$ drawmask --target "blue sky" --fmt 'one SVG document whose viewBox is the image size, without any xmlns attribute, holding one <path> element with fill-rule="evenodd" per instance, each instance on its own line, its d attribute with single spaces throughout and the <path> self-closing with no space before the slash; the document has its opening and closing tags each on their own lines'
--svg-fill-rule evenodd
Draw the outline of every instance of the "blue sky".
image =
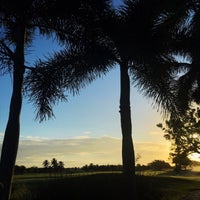
<svg viewBox="0 0 200 200">
<path fill-rule="evenodd" d="M 40 123 L 35 120 L 34 106 L 24 98 L 22 111 L 21 114 L 21 137 L 33 136 L 44 137 L 51 139 L 58 138 L 71 138 L 85 135 L 86 136 L 97 137 L 107 135 L 114 137 L 121 137 L 119 107 L 119 72 L 117 67 L 101 80 L 98 80 L 94 82 L 86 88 L 81 90 L 79 95 L 73 96 L 68 95 L 68 102 L 60 103 L 54 107 L 55 118 Z M 149 141 L 155 141 L 156 138 L 152 138 L 146 133 L 151 132 L 159 132 L 159 131 L 155 124 L 161 122 L 161 116 L 151 106 L 151 101 L 142 97 L 132 86 L 131 97 L 131 103 L 133 127 L 133 135 L 136 140 Z M 1 77 L 1 95 L 3 99 L 0 104 L 2 112 L 1 115 L 1 119 L 0 132 L 4 131 L 7 119 L 11 88 L 10 87 L 10 77 Z"/>
<path fill-rule="evenodd" d="M 17 160 L 17 164 L 29 166 L 41 166 L 42 161 L 46 159 L 51 159 L 54 157 L 65 162 L 65 166 L 80 166 L 91 163 L 102 164 L 121 164 L 121 136 L 119 106 L 119 70 L 117 65 L 116 68 L 111 71 L 105 76 L 95 81 L 90 85 L 80 91 L 80 94 L 73 96 L 69 94 L 68 98 L 68 102 L 60 103 L 54 107 L 54 113 L 56 118 L 40 123 L 35 120 L 34 106 L 24 98 L 21 116 L 21 127 L 20 142 Z M 163 134 L 156 126 L 157 123 L 162 122 L 162 116 L 151 106 L 152 101 L 143 97 L 138 93 L 136 88 L 131 87 L 131 105 L 132 115 L 133 137 L 136 153 L 141 155 L 140 163 L 147 163 L 157 159 L 167 160 L 169 151 L 169 143 L 163 138 Z M 0 76 L 0 133 L 2 140 L 8 117 L 12 79 L 10 75 Z M 27 65 L 31 65 L 37 58 L 41 58 L 59 49 L 55 43 L 44 38 L 40 38 L 36 37 L 34 44 L 29 50 L 26 59 Z"/>
</svg>

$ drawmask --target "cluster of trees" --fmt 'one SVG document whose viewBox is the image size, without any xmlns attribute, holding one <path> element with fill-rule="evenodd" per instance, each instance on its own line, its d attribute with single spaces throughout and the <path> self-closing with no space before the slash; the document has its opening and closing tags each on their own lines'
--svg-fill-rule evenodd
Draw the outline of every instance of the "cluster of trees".
<svg viewBox="0 0 200 200">
<path fill-rule="evenodd" d="M 165 139 L 171 142 L 171 148 L 170 157 L 172 161 L 172 163 L 176 165 L 175 166 L 174 170 L 179 173 L 182 169 L 186 169 L 189 165 L 190 166 L 192 162 L 189 156 L 193 154 L 193 153 L 197 153 L 200 154 L 200 108 L 196 106 L 196 108 L 189 109 L 185 114 L 185 115 L 178 116 L 178 117 L 171 114 L 168 120 L 166 120 L 164 125 L 160 123 L 156 125 L 163 130 L 165 134 L 164 135 Z"/>
<path fill-rule="evenodd" d="M 86 172 L 91 171 L 122 171 L 123 167 L 122 169 L 122 165 L 100 165 L 91 163 L 88 165 L 84 165 L 82 168 L 81 166 L 81 170 Z"/>
<path fill-rule="evenodd" d="M 1 74 L 11 73 L 13 77 L 13 86 L 8 119 L 1 153 L 0 170 L 0 183 L 4 186 L 0 188 L 0 199 L 5 200 L 9 199 L 14 168 L 17 154 L 20 132 L 20 113 L 22 105 L 23 90 L 38 109 L 37 116 L 42 120 L 53 116 L 52 106 L 58 101 L 66 99 L 66 90 L 75 94 L 83 87 L 90 83 L 100 76 L 104 75 L 112 68 L 118 64 L 120 71 L 120 110 L 122 137 L 122 164 L 124 173 L 134 178 L 135 164 L 134 146 L 132 140 L 132 129 L 130 103 L 130 86 L 131 80 L 148 97 L 152 97 L 157 105 L 162 107 L 164 111 L 168 111 L 176 116 L 183 114 L 188 108 L 191 102 L 200 103 L 200 72 L 199 67 L 200 61 L 199 56 L 200 22 L 199 18 L 200 8 L 199 1 L 181 0 L 166 1 L 154 0 L 125 0 L 123 6 L 116 9 L 109 0 L 86 1 L 82 0 L 76 0 L 64 2 L 59 0 L 24 0 L 20 2 L 9 0 L 1 0 L 0 5 L 0 14 L 1 29 L 0 42 L 0 66 Z M 63 49 L 44 60 L 38 60 L 31 66 L 26 66 L 26 49 L 32 45 L 35 34 L 45 35 L 58 40 Z M 185 58 L 186 62 L 179 59 L 177 61 L 177 55 Z"/>
<path fill-rule="evenodd" d="M 58 160 L 54 158 L 49 162 L 48 160 L 44 160 L 42 164 L 43 164 L 44 167 L 46 172 L 62 172 L 64 168 L 64 162 L 62 161 L 56 161 Z"/>
<path fill-rule="evenodd" d="M 146 170 L 159 171 L 170 169 L 172 169 L 172 166 L 168 163 L 162 160 L 155 160 L 151 162 L 146 165 L 137 164 L 136 167 L 136 171 L 142 171 Z"/>
<path fill-rule="evenodd" d="M 52 173 L 63 173 L 65 168 L 64 166 L 64 162 L 62 161 L 57 161 L 57 159 L 53 157 L 51 161 L 45 160 L 42 162 L 43 168 L 41 168 L 34 166 L 28 168 L 23 165 L 15 165 L 14 172 L 16 174 L 24 174 L 25 172 L 30 173 L 47 173 L 45 172 Z"/>
</svg>

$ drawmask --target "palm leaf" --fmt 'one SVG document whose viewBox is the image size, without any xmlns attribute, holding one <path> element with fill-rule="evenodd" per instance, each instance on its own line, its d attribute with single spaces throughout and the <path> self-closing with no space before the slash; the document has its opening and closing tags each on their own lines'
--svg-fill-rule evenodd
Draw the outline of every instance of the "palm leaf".
<svg viewBox="0 0 200 200">
<path fill-rule="evenodd" d="M 71 47 L 57 53 L 53 56 L 46 62 L 39 61 L 36 65 L 35 69 L 28 73 L 25 82 L 26 86 L 25 87 L 26 95 L 28 95 L 30 101 L 34 102 L 37 112 L 36 118 L 40 118 L 40 121 L 53 116 L 53 112 L 52 105 L 54 105 L 61 100 L 66 100 L 66 90 L 74 94 L 78 94 L 79 90 L 89 84 L 94 80 L 99 77 L 107 73 L 110 68 L 114 66 L 114 62 L 111 58 L 112 53 L 106 48 L 93 47 L 85 49 L 75 48 Z"/>
</svg>

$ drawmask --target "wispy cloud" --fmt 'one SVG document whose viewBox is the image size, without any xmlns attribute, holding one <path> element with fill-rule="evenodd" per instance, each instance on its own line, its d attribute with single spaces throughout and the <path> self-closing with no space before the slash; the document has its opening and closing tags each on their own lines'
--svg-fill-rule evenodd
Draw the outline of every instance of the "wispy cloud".
<svg viewBox="0 0 200 200">
<path fill-rule="evenodd" d="M 20 138 L 24 140 L 38 141 L 41 141 L 49 139 L 47 137 L 35 136 L 21 136 Z"/>
<path fill-rule="evenodd" d="M 106 136 L 98 138 L 90 138 L 80 136 L 82 137 L 78 137 L 70 139 L 56 139 L 52 140 L 44 138 L 36 137 L 29 137 L 25 139 L 21 139 L 20 141 L 17 159 L 17 165 L 24 165 L 28 167 L 33 166 L 42 166 L 42 162 L 47 159 L 48 160 L 55 158 L 64 162 L 66 167 L 70 167 L 81 166 L 91 163 L 98 164 L 121 164 L 121 139 Z M 138 153 L 142 156 L 138 163 L 145 164 L 157 159 L 167 160 L 169 147 L 167 144 L 160 144 L 136 142 L 134 144 L 136 153 Z"/>
<path fill-rule="evenodd" d="M 93 132 L 89 131 L 84 131 L 83 134 L 88 135 L 89 135 Z"/>
<path fill-rule="evenodd" d="M 82 135 L 78 136 L 76 136 L 72 139 L 86 139 L 90 138 L 89 135 Z"/>
</svg>

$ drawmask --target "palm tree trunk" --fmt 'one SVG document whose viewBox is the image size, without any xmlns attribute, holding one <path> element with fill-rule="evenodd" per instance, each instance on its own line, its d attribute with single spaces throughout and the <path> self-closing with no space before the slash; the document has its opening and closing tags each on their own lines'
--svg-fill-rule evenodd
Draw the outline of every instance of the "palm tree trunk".
<svg viewBox="0 0 200 200">
<path fill-rule="evenodd" d="M 134 175 L 135 173 L 135 159 L 133 143 L 132 138 L 132 129 L 131 118 L 130 99 L 130 81 L 128 73 L 128 65 L 126 62 L 122 62 L 120 66 L 120 73 L 121 77 L 120 88 L 120 110 L 121 120 L 122 140 L 122 154 L 123 170 L 125 174 L 130 175 Z"/>
<path fill-rule="evenodd" d="M 130 98 L 130 81 L 128 73 L 128 63 L 123 61 L 120 65 L 120 73 L 121 77 L 120 86 L 120 111 L 121 119 L 122 139 L 122 154 L 123 170 L 125 177 L 126 183 L 125 181 L 125 186 L 126 190 L 124 195 L 126 195 L 129 199 L 136 200 L 137 198 L 136 190 L 135 169 L 135 159 L 133 143 L 132 136 L 132 126 L 131 119 Z"/>
<path fill-rule="evenodd" d="M 0 200 L 6 200 L 10 199 L 11 187 L 12 183 L 12 179 L 14 172 L 15 163 L 17 155 L 19 141 L 20 129 L 20 115 L 22 104 L 22 95 L 23 77 L 25 69 L 24 68 L 24 36 L 25 31 L 24 27 L 19 26 L 16 32 L 17 40 L 15 54 L 14 62 L 13 79 L 13 88 L 11 100 L 8 120 L 5 132 L 3 143 L 1 155 L 0 168 Z"/>
</svg>

